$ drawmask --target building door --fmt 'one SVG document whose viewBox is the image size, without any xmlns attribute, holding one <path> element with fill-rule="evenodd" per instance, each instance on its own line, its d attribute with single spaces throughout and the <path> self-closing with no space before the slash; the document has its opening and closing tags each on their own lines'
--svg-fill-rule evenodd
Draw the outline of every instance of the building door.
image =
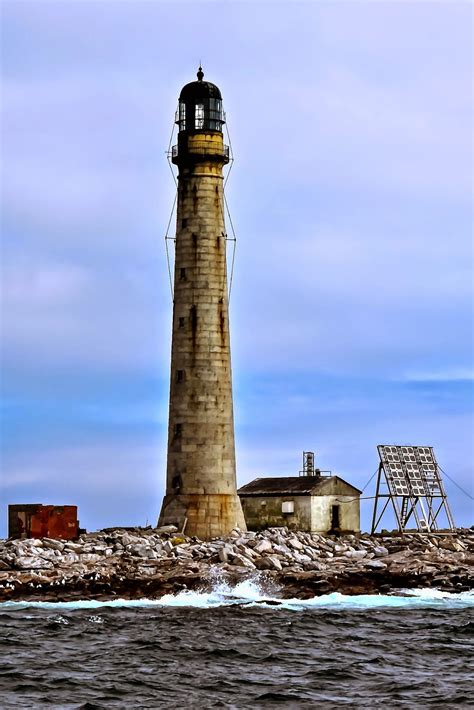
<svg viewBox="0 0 474 710">
<path fill-rule="evenodd" d="M 340 517 L 339 513 L 340 507 L 339 505 L 332 505 L 331 518 L 331 530 L 336 531 L 334 530 L 339 530 L 340 526 Z"/>
</svg>

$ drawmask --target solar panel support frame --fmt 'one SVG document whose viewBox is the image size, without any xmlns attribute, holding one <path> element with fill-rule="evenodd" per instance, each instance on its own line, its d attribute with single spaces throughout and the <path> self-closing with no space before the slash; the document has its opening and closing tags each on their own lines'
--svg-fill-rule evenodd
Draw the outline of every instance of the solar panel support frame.
<svg viewBox="0 0 474 710">
<path fill-rule="evenodd" d="M 435 532 L 439 531 L 438 516 L 444 511 L 450 530 L 456 529 L 453 517 L 449 506 L 440 471 L 432 447 L 400 446 L 379 445 L 377 448 L 380 458 L 378 470 L 371 529 L 371 534 L 375 533 L 387 509 L 391 502 L 396 519 L 399 532 L 405 532 L 409 521 L 413 517 L 419 532 Z M 387 492 L 382 492 L 382 483 L 386 484 Z M 386 449 L 390 450 L 390 462 L 387 458 Z M 441 500 L 437 507 L 435 500 Z M 405 457 L 409 458 L 408 463 Z"/>
</svg>

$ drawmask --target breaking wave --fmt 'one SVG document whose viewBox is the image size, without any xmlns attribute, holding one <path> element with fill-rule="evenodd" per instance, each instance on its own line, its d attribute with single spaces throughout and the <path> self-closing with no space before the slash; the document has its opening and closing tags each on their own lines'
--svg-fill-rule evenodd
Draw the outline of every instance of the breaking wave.
<svg viewBox="0 0 474 710">
<path fill-rule="evenodd" d="M 314 608 L 329 608 L 334 611 L 342 611 L 381 608 L 417 608 L 424 607 L 444 609 L 474 607 L 474 590 L 457 593 L 444 592 L 434 589 L 402 590 L 389 595 L 370 594 L 349 596 L 336 592 L 306 599 L 283 599 L 275 595 L 266 594 L 257 578 L 246 580 L 232 586 L 225 582 L 219 582 L 209 591 L 194 591 L 186 590 L 174 595 L 165 595 L 158 599 L 139 599 L 135 600 L 117 599 L 107 601 L 97 600 L 84 600 L 53 602 L 31 601 L 6 602 L 0 603 L 0 610 L 18 610 L 36 608 L 56 610 L 92 610 L 104 607 L 120 608 L 173 607 L 185 607 L 207 609 L 230 606 L 254 606 L 278 608 L 292 611 L 307 610 Z"/>
</svg>

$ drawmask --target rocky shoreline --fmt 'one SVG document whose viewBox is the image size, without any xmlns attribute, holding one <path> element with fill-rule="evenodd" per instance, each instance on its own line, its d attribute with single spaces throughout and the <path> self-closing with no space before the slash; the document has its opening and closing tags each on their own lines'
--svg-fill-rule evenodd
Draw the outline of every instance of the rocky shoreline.
<svg viewBox="0 0 474 710">
<path fill-rule="evenodd" d="M 372 536 L 366 534 L 335 537 L 275 528 L 256 533 L 233 530 L 227 538 L 203 542 L 195 538 L 188 538 L 169 525 L 165 528 L 105 529 L 99 532 L 83 534 L 74 542 L 52 539 L 0 540 L 0 601 L 66 601 L 85 599 L 97 600 L 155 598 L 185 590 L 210 590 L 218 580 L 233 585 L 245 579 L 258 577 L 259 586 L 282 598 L 305 598 L 337 591 L 348 595 L 361 594 L 390 593 L 401 589 L 434 588 L 450 592 L 466 591 L 474 588 L 474 528 L 445 534 L 389 533 Z"/>
</svg>

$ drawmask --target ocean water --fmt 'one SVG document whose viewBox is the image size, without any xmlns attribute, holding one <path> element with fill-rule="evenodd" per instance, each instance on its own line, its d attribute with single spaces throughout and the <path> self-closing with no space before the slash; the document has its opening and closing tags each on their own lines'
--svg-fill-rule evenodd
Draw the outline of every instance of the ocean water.
<svg viewBox="0 0 474 710">
<path fill-rule="evenodd" d="M 232 588 L 218 582 L 212 592 L 185 592 L 155 600 L 78 601 L 61 603 L 11 602 L 0 604 L 0 708 L 264 708 L 426 708 L 474 707 L 472 680 L 474 628 L 474 593 L 447 594 L 431 590 L 418 590 L 391 596 L 344 596 L 336 593 L 307 600 L 283 600 L 259 587 L 258 581 L 245 581 Z"/>
</svg>

